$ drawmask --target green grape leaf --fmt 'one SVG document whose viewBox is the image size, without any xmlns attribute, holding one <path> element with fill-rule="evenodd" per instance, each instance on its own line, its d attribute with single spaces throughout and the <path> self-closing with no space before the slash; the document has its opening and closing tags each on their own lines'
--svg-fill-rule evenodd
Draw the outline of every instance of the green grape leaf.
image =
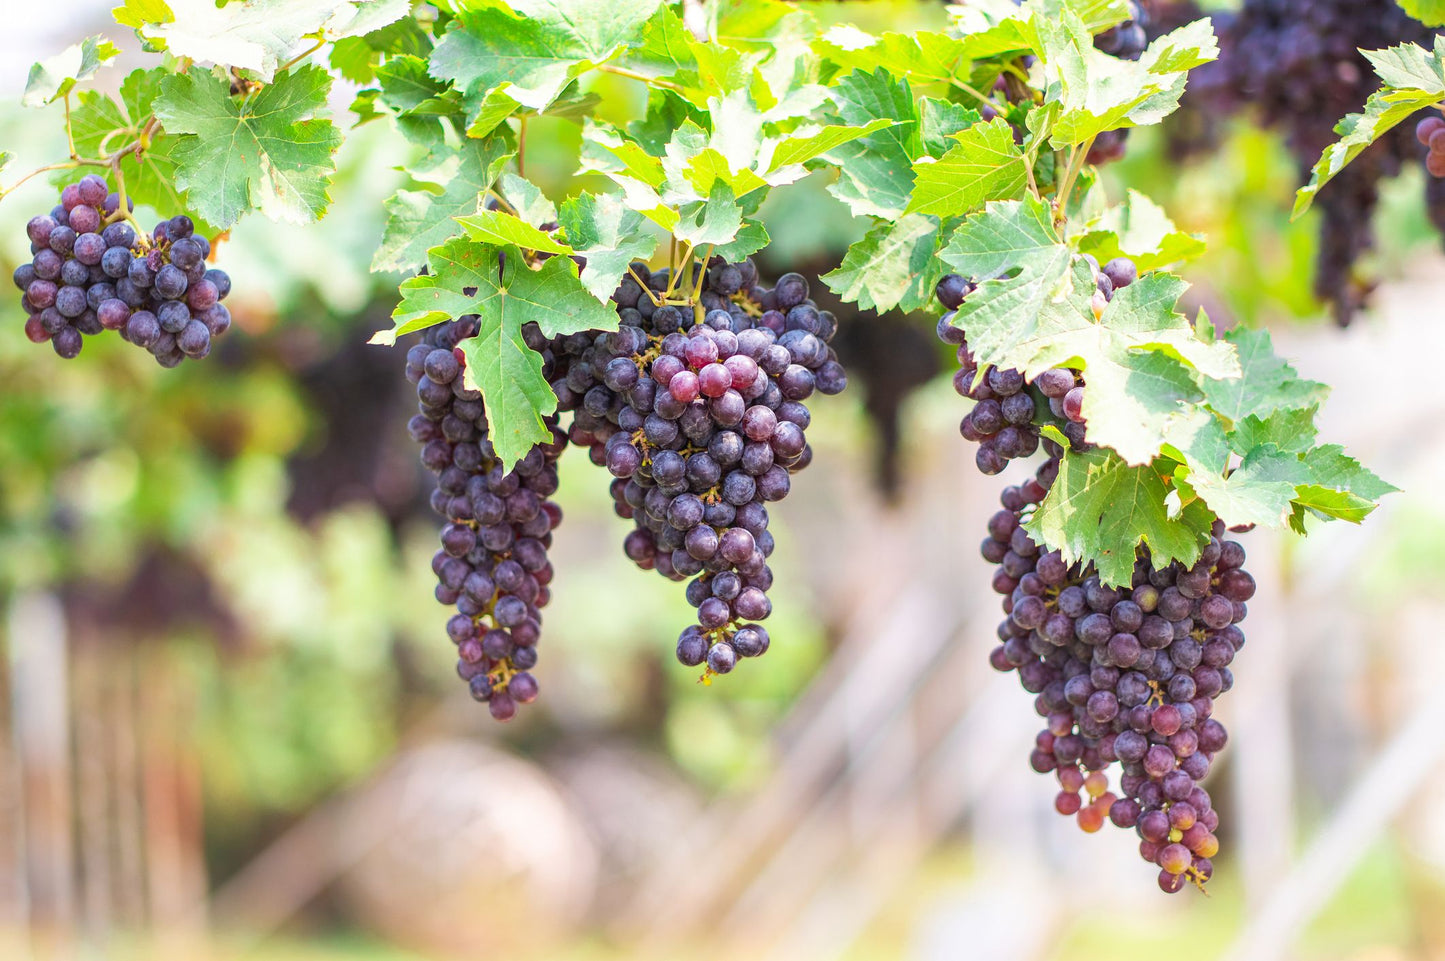
<svg viewBox="0 0 1445 961">
<path fill-rule="evenodd" d="M 446 186 L 438 193 L 402 189 L 384 204 L 388 216 L 382 241 L 373 259 L 372 270 L 413 270 L 427 263 L 427 251 L 460 233 L 462 228 L 454 218 L 475 213 L 480 209 L 484 194 L 495 182 L 503 167 L 515 152 L 515 144 L 510 131 L 504 128 L 496 134 L 483 140 L 468 139 L 449 151 L 448 159 L 439 169 L 437 179 Z"/>
<path fill-rule="evenodd" d="M 850 247 L 840 266 L 822 278 L 838 296 L 865 309 L 883 311 L 900 308 L 906 311 L 917 310 L 928 304 L 944 269 L 937 255 L 940 239 L 940 225 L 936 218 L 919 214 L 909 214 L 895 222 L 881 221 L 875 224 L 864 237 Z"/>
<path fill-rule="evenodd" d="M 163 79 L 171 75 L 162 66 L 147 70 L 135 69 L 121 82 L 119 101 L 94 90 L 80 90 L 72 116 L 72 130 L 78 152 L 86 156 L 96 156 L 136 139 L 150 116 Z M 185 193 L 176 185 L 176 163 L 171 153 L 183 138 L 162 135 L 154 138 L 138 159 L 134 152 L 128 152 L 120 159 L 120 170 L 125 179 L 128 198 L 165 216 L 185 210 L 195 218 L 198 232 L 211 234 L 215 228 L 190 205 Z M 77 180 L 86 173 L 85 168 L 62 171 L 54 182 L 61 184 Z"/>
<path fill-rule="evenodd" d="M 697 57 L 694 51 L 695 40 L 680 17 L 669 6 L 665 5 L 658 8 L 642 29 L 640 41 L 632 45 L 619 60 L 619 65 L 643 75 L 660 79 L 675 77 L 683 71 L 690 71 L 695 78 L 697 67 Z"/>
<path fill-rule="evenodd" d="M 774 178 L 780 171 L 786 172 L 788 168 L 799 167 L 795 179 L 807 172 L 799 166 L 845 144 L 856 141 L 893 124 L 890 118 L 876 118 L 858 126 L 829 125 L 825 126 L 809 125 L 775 140 L 766 141 L 762 146 L 759 162 L 769 183 L 776 185 L 780 182 Z"/>
<path fill-rule="evenodd" d="M 565 202 L 557 216 L 573 250 L 586 258 L 586 265 L 581 271 L 581 282 L 598 301 L 606 303 L 617 288 L 632 261 L 650 259 L 658 244 L 658 236 L 647 230 L 643 216 L 628 208 L 616 195 L 584 193 Z"/>
<path fill-rule="evenodd" d="M 535 184 L 516 174 L 509 171 L 502 174 L 496 181 L 496 189 L 515 211 L 522 220 L 535 227 L 558 221 L 558 213 L 555 206 Z"/>
<path fill-rule="evenodd" d="M 1175 473 L 1228 525 L 1257 524 L 1278 528 L 1289 522 L 1299 507 L 1324 517 L 1359 523 L 1374 509 L 1379 498 L 1396 490 L 1343 452 L 1343 448 L 1332 445 L 1301 451 L 1284 450 L 1270 443 L 1252 449 L 1226 477 L 1218 471 L 1197 468 L 1194 464 Z"/>
<path fill-rule="evenodd" d="M 1224 340 L 1234 346 L 1242 369 L 1242 377 L 1206 380 L 1203 385 L 1204 394 L 1211 408 L 1230 422 L 1239 422 L 1252 415 L 1258 418 L 1267 418 L 1277 411 L 1316 408 L 1325 398 L 1329 391 L 1325 385 L 1301 378 L 1289 365 L 1275 355 L 1269 333 L 1265 330 L 1238 328 L 1225 335 Z"/>
<path fill-rule="evenodd" d="M 1080 252 L 1092 255 L 1102 264 L 1119 257 L 1127 257 L 1133 261 L 1141 274 L 1191 260 L 1204 253 L 1206 245 L 1202 236 L 1180 232 L 1162 208 L 1140 192 L 1130 189 L 1124 202 L 1109 208 L 1088 223 L 1076 244 Z"/>
<path fill-rule="evenodd" d="M 727 244 L 735 240 L 742 225 L 743 211 L 732 191 L 723 181 L 716 181 L 707 200 L 685 204 L 677 211 L 679 218 L 672 231 L 676 238 L 697 246 Z"/>
<path fill-rule="evenodd" d="M 1310 450 L 1301 459 L 1308 472 L 1308 482 L 1300 485 L 1297 502 L 1316 513 L 1357 523 L 1371 512 L 1379 498 L 1399 490 L 1361 465 L 1338 445 L 1327 445 Z"/>
<path fill-rule="evenodd" d="M 1031 196 L 1022 200 L 994 202 L 957 229 L 939 257 L 966 278 L 986 278 L 978 290 L 967 299 L 954 324 L 965 328 L 971 347 L 984 363 L 996 364 L 1013 345 L 1013 328 L 1018 317 L 1032 317 L 1057 308 L 1056 299 L 1066 296 L 1071 284 L 1069 273 L 1072 251 L 1058 237 L 1049 205 Z"/>
<path fill-rule="evenodd" d="M 409 14 L 410 0 L 234 0 L 220 7 L 211 0 L 130 0 L 115 12 L 118 21 L 136 28 L 145 39 L 175 56 L 251 71 L 264 81 L 270 81 L 282 62 L 289 60 L 307 38 L 336 40 L 365 34 L 392 23 Z"/>
<path fill-rule="evenodd" d="M 958 144 L 957 134 L 981 121 L 981 116 L 978 111 L 952 102 L 923 97 L 919 101 L 922 129 L 921 155 L 939 157 Z"/>
<path fill-rule="evenodd" d="M 165 0 L 123 0 L 122 4 L 112 9 L 112 15 L 118 24 L 140 30 L 148 25 L 172 22 L 175 18 Z"/>
<path fill-rule="evenodd" d="M 966 77 L 972 61 L 964 40 L 938 32 L 922 31 L 915 33 L 888 32 L 876 37 L 850 25 L 831 28 L 815 45 L 816 52 L 846 70 L 876 71 L 880 69 L 915 82 L 949 83 Z"/>
<path fill-rule="evenodd" d="M 494 246 L 516 246 L 523 249 L 562 255 L 569 255 L 573 252 L 570 246 L 555 239 L 549 234 L 506 212 L 482 209 L 474 214 L 456 217 L 457 221 L 472 240 L 479 243 Z"/>
<path fill-rule="evenodd" d="M 155 114 L 170 135 L 186 135 L 170 151 L 176 165 L 176 187 L 185 190 L 196 212 L 218 227 L 227 228 L 248 211 L 256 208 L 272 220 L 302 223 L 319 219 L 329 203 L 328 188 L 335 169 L 334 156 L 342 137 L 330 120 L 316 118 L 325 109 L 332 78 L 320 66 L 306 66 L 277 76 L 276 81 L 238 99 L 231 96 L 228 82 L 214 74 L 195 70 L 163 79 L 154 104 Z"/>
<path fill-rule="evenodd" d="M 119 53 L 119 49 L 102 36 L 91 36 L 52 57 L 31 66 L 21 101 L 24 106 L 36 107 L 51 103 L 69 93 L 77 84 L 93 77 L 100 68 Z"/>
<path fill-rule="evenodd" d="M 996 118 L 990 122 L 975 124 L 956 135 L 958 144 L 937 160 L 928 159 L 914 164 L 915 188 L 907 212 L 931 214 L 942 217 L 960 216 L 974 211 L 989 201 L 1015 200 L 1022 196 L 1027 188 L 1027 171 L 1023 155 L 1014 142 L 1012 128 L 1003 118 Z"/>
<path fill-rule="evenodd" d="M 1334 129 L 1341 139 L 1327 148 L 1312 169 L 1310 182 L 1297 192 L 1293 215 L 1297 219 L 1309 209 L 1320 190 L 1380 137 L 1421 110 L 1445 102 L 1445 35 L 1436 36 L 1433 50 L 1429 51 L 1414 44 L 1405 44 L 1384 50 L 1362 52 L 1371 62 L 1383 83 L 1382 88 L 1371 94 L 1362 113 L 1348 114 Z"/>
<path fill-rule="evenodd" d="M 1176 108 L 1189 70 L 1218 58 L 1218 47 L 1208 19 L 1202 19 L 1154 40 L 1136 62 L 1110 57 L 1094 47 L 1092 35 L 1076 15 L 1069 14 L 1059 19 L 1040 18 L 1036 21 L 1043 45 L 1042 56 L 1050 101 L 1056 100 L 1062 108 L 1051 130 L 1051 143 L 1059 148 L 1086 143 L 1106 130 L 1157 123 Z"/>
<path fill-rule="evenodd" d="M 1236 423 L 1228 435 L 1228 446 L 1243 456 L 1262 446 L 1271 445 L 1280 450 L 1291 453 L 1301 453 L 1313 447 L 1318 432 L 1315 423 L 1318 407 L 1313 405 L 1293 408 L 1278 408 L 1265 416 L 1251 414 Z M 1245 380 L 1251 376 L 1246 366 Z M 1241 352 L 1241 361 L 1248 363 Z"/>
<path fill-rule="evenodd" d="M 1299 455 L 1281 451 L 1270 444 L 1254 449 L 1227 477 L 1216 471 L 1179 469 L 1175 476 L 1184 483 L 1228 526 L 1256 524 L 1273 528 L 1283 527 L 1292 512 L 1297 489 L 1304 471 Z"/>
<path fill-rule="evenodd" d="M 758 221 L 745 218 L 733 241 L 715 246 L 713 253 L 731 262 L 736 262 L 766 247 L 771 240 L 764 225 Z"/>
<path fill-rule="evenodd" d="M 827 189 L 856 215 L 898 218 L 906 208 L 913 186 L 911 163 L 923 154 L 918 108 L 910 85 L 880 69 L 872 71 L 855 70 L 839 80 L 831 92 L 833 108 L 829 119 L 856 126 L 879 118 L 890 121 L 888 125 L 871 134 L 833 148 L 826 156 L 838 167 L 838 179 Z"/>
<path fill-rule="evenodd" d="M 519 104 L 538 110 L 545 109 L 576 76 L 598 63 L 606 62 L 632 40 L 660 6 L 661 0 L 513 0 L 511 8 L 522 17 L 493 6 L 459 11 L 456 18 L 431 55 L 431 73 L 470 93 L 487 91 L 505 84 L 505 93 Z"/>
<path fill-rule="evenodd" d="M 1412 17 L 1429 27 L 1436 27 L 1445 26 L 1445 0 L 1399 0 L 1399 5 Z"/>
<path fill-rule="evenodd" d="M 1146 546 L 1155 567 L 1164 567 L 1176 560 L 1188 567 L 1195 562 L 1208 538 L 1213 517 L 1196 501 L 1177 512 L 1170 512 L 1170 480 L 1153 463 L 1133 467 L 1107 449 L 1097 448 L 1084 453 L 1066 453 L 1050 492 L 1024 526 L 1038 543 L 1060 551 L 1066 563 L 1092 563 L 1106 586 L 1128 586 L 1131 582 L 1138 545 Z"/>
<path fill-rule="evenodd" d="M 658 190 L 667 178 L 662 160 L 649 154 L 639 143 L 624 137 L 616 128 L 590 121 L 584 125 L 580 171 L 602 173 L 622 188 L 625 204 L 669 232 L 678 224 L 678 213 L 663 202 Z"/>
<path fill-rule="evenodd" d="M 975 59 L 1005 58 L 1004 55 L 1040 51 L 1041 45 L 1034 23 L 1037 18 L 1056 19 L 1068 11 L 1080 18 L 1091 36 L 1128 19 L 1130 14 L 1126 0 L 1033 0 L 1022 7 L 1011 0 L 975 0 L 967 4 L 957 4 L 950 8 L 955 32 L 963 38 L 965 54 Z"/>
<path fill-rule="evenodd" d="M 399 335 L 474 313 L 480 322 L 479 334 L 460 343 L 466 358 L 466 385 L 481 391 L 490 427 L 490 438 L 506 470 L 527 454 L 535 444 L 550 442 L 552 435 L 543 418 L 556 411 L 556 397 L 543 374 L 542 356 L 525 345 L 521 328 L 535 322 L 547 337 L 593 329 L 614 330 L 619 320 L 615 311 L 593 298 L 582 285 L 575 264 L 567 257 L 553 257 L 532 270 L 516 247 L 495 248 L 457 238 L 429 251 L 430 274 L 411 278 L 401 285 L 402 298 L 394 313 L 395 329 L 375 334 L 371 343 L 392 344 Z"/>
</svg>

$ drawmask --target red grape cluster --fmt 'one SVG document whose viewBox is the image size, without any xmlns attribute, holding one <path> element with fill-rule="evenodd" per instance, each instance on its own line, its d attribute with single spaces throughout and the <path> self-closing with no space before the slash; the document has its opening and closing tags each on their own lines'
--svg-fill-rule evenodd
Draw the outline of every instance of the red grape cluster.
<svg viewBox="0 0 1445 961">
<path fill-rule="evenodd" d="M 1035 709 L 1046 721 L 1030 758 L 1038 773 L 1054 772 L 1060 787 L 1054 806 L 1088 833 L 1098 832 L 1106 820 L 1138 832 L 1141 857 L 1159 867 L 1159 887 L 1173 894 L 1189 882 L 1201 885 L 1212 875 L 1219 819 L 1201 782 L 1228 738 L 1223 726 L 1212 717 L 1214 700 L 1234 685 L 1229 665 L 1245 641 L 1239 626 L 1256 585 L 1244 568 L 1245 551 L 1217 524 L 1197 563 L 1155 568 L 1141 551 L 1129 590 L 1107 588 L 1091 568 L 1067 564 L 1058 551 L 1042 551 L 1023 527 L 1057 472 L 1057 461 L 1049 460 L 1031 482 L 1003 490 L 1002 509 L 990 521 L 981 554 L 997 567 L 992 587 L 1005 597 L 1000 642 L 989 657 L 996 670 L 1017 672 L 1022 686 L 1035 696 Z M 1108 769 L 1119 764 L 1118 791 L 1110 790 Z"/>
<path fill-rule="evenodd" d="M 195 233 L 191 219 L 181 214 L 158 224 L 150 235 L 137 235 L 129 209 L 121 213 L 119 195 L 110 191 L 104 179 L 92 174 L 62 189 L 61 202 L 48 214 L 32 218 L 27 225 L 33 260 L 17 268 L 12 279 L 22 292 L 27 338 L 36 343 L 50 342 L 57 355 L 70 360 L 80 354 L 84 337 L 114 329 L 126 340 L 150 352 L 163 367 L 175 367 L 187 358 L 202 359 L 210 353 L 213 339 L 231 327 L 230 312 L 221 302 L 231 289 L 227 273 L 207 266 L 211 243 Z"/>
<path fill-rule="evenodd" d="M 715 256 L 705 267 L 695 267 L 679 286 L 667 269 L 653 272 L 638 262 L 613 296 L 620 322 L 617 332 L 570 335 L 552 344 L 547 355 L 566 358 L 553 385 L 563 411 L 575 411 L 569 437 L 611 472 L 616 513 L 634 523 L 623 550 L 639 567 L 688 584 L 686 594 L 698 620 L 680 634 L 676 656 L 687 666 L 706 665 L 705 677 L 731 672 L 740 658 L 762 655 L 771 641 L 761 622 L 770 615 L 773 572 L 766 561 L 774 549 L 767 506 L 790 493 L 790 475 L 805 468 L 813 458 L 805 433 L 812 419 L 805 402 L 813 393 L 837 394 L 848 381 L 829 344 L 837 319 L 810 302 L 808 284 L 800 274 L 784 274 L 772 288 L 761 287 L 752 262 L 731 263 Z"/>
</svg>

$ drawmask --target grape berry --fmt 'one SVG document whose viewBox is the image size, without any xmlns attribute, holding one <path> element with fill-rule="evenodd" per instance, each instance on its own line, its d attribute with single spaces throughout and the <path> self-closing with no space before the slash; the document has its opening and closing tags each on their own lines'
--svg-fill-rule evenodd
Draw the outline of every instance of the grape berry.
<svg viewBox="0 0 1445 961">
<path fill-rule="evenodd" d="M 104 179 L 92 174 L 62 189 L 61 202 L 47 215 L 36 216 L 26 224 L 33 260 L 17 268 L 12 279 L 22 292 L 21 303 L 28 317 L 24 329 L 32 343 L 50 342 L 57 355 L 70 360 L 80 354 L 85 338 L 112 329 L 126 340 L 149 351 L 163 367 L 175 367 L 187 358 L 202 359 L 210 353 L 213 339 L 230 328 L 231 315 L 222 302 L 232 284 L 226 272 L 206 267 L 212 244 L 195 233 L 191 219 L 182 214 L 160 223 L 150 235 L 137 235 L 129 211 L 120 212 L 120 195 L 110 192 Z"/>
</svg>

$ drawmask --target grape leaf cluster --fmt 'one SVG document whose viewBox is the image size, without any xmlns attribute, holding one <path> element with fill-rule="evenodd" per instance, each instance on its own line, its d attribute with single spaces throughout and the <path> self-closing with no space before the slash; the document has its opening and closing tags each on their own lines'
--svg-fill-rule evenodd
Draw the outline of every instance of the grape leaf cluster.
<svg viewBox="0 0 1445 961">
<path fill-rule="evenodd" d="M 206 265 L 212 244 L 203 236 L 195 234 L 191 218 L 181 214 L 159 223 L 150 235 L 138 235 L 130 217 L 130 203 L 122 214 L 120 194 L 109 191 L 106 181 L 93 173 L 62 189 L 61 202 L 47 215 L 34 216 L 27 225 L 33 259 L 15 270 L 13 281 L 22 292 L 21 304 L 27 315 L 25 334 L 34 343 L 50 342 L 57 355 L 71 360 L 80 354 L 85 338 L 110 330 L 151 353 L 162 367 L 174 368 L 187 358 L 200 360 L 209 355 L 214 340 L 231 327 L 231 313 L 221 301 L 230 293 L 231 281 L 225 272 Z"/>
<path fill-rule="evenodd" d="M 558 490 L 557 461 L 566 446 L 566 437 L 552 421 L 553 442 L 536 446 L 509 471 L 504 469 L 489 438 L 489 426 L 480 392 L 466 386 L 465 357 L 456 346 L 479 331 L 476 316 L 430 328 L 406 356 L 406 375 L 416 388 L 420 412 L 407 425 L 411 435 L 422 447 L 421 462 L 438 476 L 430 504 L 446 521 L 441 531 L 441 549 L 433 556 L 437 601 L 457 607 L 445 630 L 458 651 L 457 671 L 477 700 L 486 702 L 493 717 L 504 721 L 514 716 L 518 705 L 532 702 L 538 695 L 538 683 L 530 671 L 536 664 L 542 609 L 549 601 L 552 571 L 547 552 L 562 516 L 560 508 L 548 498 Z"/>
</svg>

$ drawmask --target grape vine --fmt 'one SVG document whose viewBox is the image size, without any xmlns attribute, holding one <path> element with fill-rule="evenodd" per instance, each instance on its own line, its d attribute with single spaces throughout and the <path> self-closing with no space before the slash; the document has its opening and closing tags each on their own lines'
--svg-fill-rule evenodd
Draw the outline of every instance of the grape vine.
<svg viewBox="0 0 1445 961">
<path fill-rule="evenodd" d="M 615 512 L 631 524 L 621 548 L 638 566 L 680 583 L 696 617 L 677 638 L 675 656 L 709 683 L 769 649 L 771 515 L 812 460 L 810 400 L 848 386 L 832 339 L 858 315 L 938 310 L 937 335 L 957 351 L 956 388 L 969 405 L 960 427 L 985 475 L 1042 455 L 1033 480 L 1006 488 L 983 548 L 1006 611 L 992 663 L 1017 674 L 1046 722 L 1031 761 L 1060 784 L 1055 806 L 1093 832 L 1107 820 L 1135 831 L 1166 892 L 1210 879 L 1219 819 L 1201 782 L 1226 739 L 1213 704 L 1229 687 L 1252 583 L 1230 530 L 1363 520 L 1392 488 L 1335 446 L 1318 442 L 1313 421 L 1326 391 L 1275 356 L 1268 335 L 1178 312 L 1186 284 L 1172 271 L 1204 250 L 1143 194 L 1109 197 L 1095 168 L 1122 155 L 1129 131 L 1173 114 L 1192 74 L 1220 56 L 1209 20 L 1162 16 L 1136 0 L 1057 0 L 950 6 L 944 29 L 876 34 L 821 22 L 805 5 L 766 0 L 710 5 L 699 18 L 664 0 L 409 5 L 380 0 L 298 4 L 237 0 L 205 13 L 130 0 L 115 15 L 165 60 L 125 76 L 114 96 L 84 87 L 117 51 L 94 37 L 32 69 L 25 102 L 63 107 L 68 159 L 39 166 L 61 190 L 61 205 L 28 223 L 33 259 L 16 272 L 29 337 L 73 358 L 86 336 L 111 328 L 167 366 L 205 356 L 230 323 L 227 275 L 206 265 L 226 231 L 247 213 L 303 224 L 327 213 L 342 135 L 327 106 L 334 75 L 361 85 L 350 109 L 356 125 L 380 120 L 414 153 L 409 182 L 388 201 L 372 268 L 403 274 L 391 325 L 371 342 L 407 345 L 405 371 L 420 404 L 408 427 L 436 481 L 430 504 L 441 519 L 435 590 L 467 689 L 502 721 L 536 698 L 541 611 L 551 601 L 558 458 L 575 445 L 609 474 Z M 866 230 L 822 281 L 832 294 L 821 309 L 808 266 L 777 261 L 769 288 L 752 258 L 770 246 L 766 197 L 815 174 Z M 1386 82 L 1301 194 L 1301 208 L 1375 138 L 1445 97 L 1438 52 L 1399 50 L 1367 55 Z M 1356 187 L 1336 191 L 1330 283 L 1347 281 L 1378 172 L 1360 166 Z M 533 119 L 570 126 L 577 157 L 558 183 L 528 179 Z M 1249 17 L 1301 39 L 1296 72 L 1340 68 L 1353 49 L 1314 62 L 1309 31 L 1251 3 L 1230 36 L 1262 36 Z M 1315 130 L 1321 112 L 1292 100 L 1317 77 L 1258 90 L 1272 119 Z M 1347 287 L 1329 287 L 1342 316 L 1359 300 Z M 1438 117 L 1415 130 L 1433 152 Z M 167 216 L 148 234 L 134 211 Z M 1335 10 L 1333 32 L 1361 16 Z M 839 345 L 871 343 L 845 329 Z"/>
</svg>

